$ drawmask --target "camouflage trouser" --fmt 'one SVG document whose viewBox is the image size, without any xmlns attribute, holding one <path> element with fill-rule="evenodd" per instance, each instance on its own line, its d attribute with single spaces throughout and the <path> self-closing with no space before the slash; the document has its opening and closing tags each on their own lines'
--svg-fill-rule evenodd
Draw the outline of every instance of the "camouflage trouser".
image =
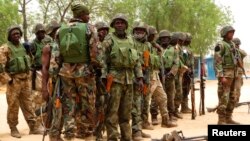
<svg viewBox="0 0 250 141">
<path fill-rule="evenodd" d="M 114 82 L 113 83 L 111 89 L 109 102 L 108 109 L 106 117 L 107 136 L 107 140 L 108 140 L 118 141 L 119 136 L 118 129 L 118 125 L 119 123 L 121 134 L 121 141 L 130 141 L 132 136 L 130 123 L 132 107 L 133 95 L 133 86 L 132 84 L 126 85 L 128 84 L 122 84 Z"/>
<path fill-rule="evenodd" d="M 150 108 L 151 117 L 153 118 L 157 118 L 158 113 L 159 114 L 158 110 L 158 106 L 156 101 L 155 98 L 154 94 L 152 94 Z"/>
<path fill-rule="evenodd" d="M 152 80 L 151 83 L 151 92 L 152 96 L 154 99 L 155 105 L 159 106 L 159 109 L 162 117 L 168 114 L 168 108 L 167 110 L 168 102 L 167 95 L 164 90 L 160 80 Z M 158 114 L 158 111 L 157 112 Z"/>
<path fill-rule="evenodd" d="M 169 115 L 173 115 L 175 111 L 175 102 L 174 100 L 176 96 L 174 95 L 176 95 L 175 80 L 174 78 L 170 79 L 167 79 L 165 85 L 165 89 L 166 89 L 165 91 L 167 95 L 167 102 L 168 106 L 166 107 L 168 107 Z"/>
<path fill-rule="evenodd" d="M 183 77 L 182 86 L 182 90 L 183 94 L 182 101 L 183 104 L 188 101 L 188 97 L 191 87 L 191 78 L 185 77 Z"/>
<path fill-rule="evenodd" d="M 176 112 L 178 112 L 179 107 L 183 98 L 182 85 L 182 76 L 178 74 L 175 76 L 175 88 L 176 90 L 174 99 L 175 111 Z"/>
<path fill-rule="evenodd" d="M 240 99 L 241 92 L 241 88 L 243 84 L 243 80 L 242 75 L 237 74 L 239 75 L 237 76 L 235 81 L 236 93 L 237 98 L 236 101 L 238 103 Z"/>
<path fill-rule="evenodd" d="M 233 78 L 226 78 L 227 80 L 227 84 L 222 84 L 219 80 L 218 83 L 218 96 L 219 102 L 217 112 L 220 116 L 224 116 L 232 114 L 236 103 L 237 101 L 237 96 L 235 87 L 233 83 Z"/>
<path fill-rule="evenodd" d="M 35 118 L 34 112 L 32 106 L 31 88 L 31 84 L 29 79 L 21 79 L 13 78 L 12 82 L 9 82 L 7 85 L 7 90 L 6 95 L 8 106 L 7 117 L 7 121 L 9 125 L 9 127 L 15 127 L 18 123 L 18 119 L 19 105 L 23 113 L 25 119 L 28 124 L 29 124 L 32 122 L 34 123 L 36 119 Z"/>
<path fill-rule="evenodd" d="M 150 107 L 151 93 L 148 92 L 147 94 L 143 95 L 142 100 L 142 106 L 141 117 L 143 122 L 147 123 L 149 118 L 149 111 Z"/>
<path fill-rule="evenodd" d="M 136 84 L 135 83 L 134 88 L 133 100 L 132 107 L 132 113 L 131 111 L 132 119 L 132 132 L 133 134 L 137 132 L 137 131 L 141 131 L 142 129 L 142 112 L 143 104 L 142 106 L 143 101 L 142 103 L 143 98 L 142 93 L 138 91 L 138 88 Z"/>
<path fill-rule="evenodd" d="M 62 104 L 60 104 L 60 107 L 56 107 L 56 96 L 57 88 L 58 86 L 54 84 L 52 84 L 52 85 L 54 89 L 52 100 L 53 105 L 54 104 L 52 108 L 53 108 L 52 110 L 52 114 L 50 118 L 52 118 L 51 126 L 49 131 L 49 135 L 52 137 L 56 137 L 60 136 L 62 131 L 63 125 L 62 107 Z"/>
<path fill-rule="evenodd" d="M 75 126 L 77 126 L 77 134 L 81 134 L 83 136 L 87 136 L 92 134 L 95 126 L 95 97 L 96 89 L 94 76 L 90 75 L 89 76 L 76 78 L 61 77 L 63 89 L 63 95 L 62 102 L 64 123 L 65 135 L 70 137 L 74 137 L 75 131 Z"/>
</svg>

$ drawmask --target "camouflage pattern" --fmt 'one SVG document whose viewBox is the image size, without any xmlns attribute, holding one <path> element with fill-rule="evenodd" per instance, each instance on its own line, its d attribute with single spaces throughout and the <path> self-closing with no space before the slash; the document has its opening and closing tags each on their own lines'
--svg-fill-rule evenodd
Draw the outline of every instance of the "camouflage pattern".
<svg viewBox="0 0 250 141">
<path fill-rule="evenodd" d="M 130 141 L 132 136 L 130 123 L 132 107 L 133 95 L 133 80 L 136 78 L 134 77 L 139 78 L 143 76 L 142 71 L 141 65 L 139 61 L 137 61 L 137 63 L 134 67 L 134 69 L 110 67 L 113 64 L 107 65 L 110 60 L 109 60 L 113 42 L 113 38 L 116 38 L 116 40 L 122 40 L 119 38 L 113 36 L 117 36 L 113 33 L 110 33 L 110 34 L 106 36 L 105 40 L 103 41 L 102 46 L 104 50 L 104 54 L 103 58 L 104 58 L 101 78 L 106 78 L 107 74 L 109 74 L 113 76 L 113 82 L 111 88 L 110 95 L 110 99 L 107 113 L 106 118 L 107 136 L 107 140 L 118 140 L 119 136 L 118 129 L 118 124 L 119 124 L 121 132 L 121 140 L 128 141 L 129 139 Z M 132 49 L 134 45 L 132 43 L 131 47 Z M 125 40 L 129 40 L 129 36 Z"/>
<path fill-rule="evenodd" d="M 225 37 L 226 35 L 229 31 L 233 31 L 234 33 L 235 29 L 231 26 L 224 26 L 221 30 L 220 32 L 221 36 L 221 37 Z"/>
<path fill-rule="evenodd" d="M 30 78 L 30 74 L 29 72 L 23 73 L 18 73 L 14 75 L 10 75 L 7 71 L 6 73 L 8 74 L 5 74 L 11 77 L 7 78 L 10 80 L 7 85 L 6 97 L 8 106 L 7 117 L 7 121 L 9 125 L 10 128 L 16 127 L 18 123 L 18 117 L 19 107 L 21 107 L 25 120 L 26 120 L 30 127 L 36 122 L 36 120 L 32 106 L 31 87 Z M 10 42 L 9 43 L 4 45 L 0 47 L 0 63 L 3 68 L 5 68 L 9 60 L 10 57 L 11 59 L 11 54 L 12 54 L 8 46 L 8 44 L 13 44 Z M 17 47 L 23 47 L 20 43 Z"/>
<path fill-rule="evenodd" d="M 127 16 L 121 13 L 119 13 L 115 15 L 112 19 L 110 25 L 110 27 L 114 27 L 114 24 L 115 20 L 119 19 L 124 20 L 127 26 L 128 29 L 128 21 Z"/>
<path fill-rule="evenodd" d="M 20 26 L 16 25 L 15 25 L 13 26 L 12 26 L 8 28 L 7 37 L 8 41 L 10 41 L 10 33 L 15 29 L 19 30 L 20 34 L 21 37 L 23 33 Z"/>
<path fill-rule="evenodd" d="M 143 95 L 139 90 L 138 92 L 138 88 L 136 84 L 134 86 L 133 100 L 132 109 L 131 115 L 132 117 L 132 134 L 134 134 L 139 131 L 142 131 L 142 110 L 144 106 L 143 101 L 144 101 L 143 99 Z"/>
<path fill-rule="evenodd" d="M 227 118 L 231 118 L 235 105 L 237 101 L 237 96 L 235 86 L 235 79 L 237 76 L 237 69 L 236 65 L 233 61 L 234 59 L 232 55 L 230 49 L 231 51 L 234 47 L 235 49 L 235 45 L 232 41 L 228 41 L 222 40 L 224 41 L 219 41 L 216 45 L 214 51 L 214 64 L 216 75 L 218 79 L 218 97 L 219 101 L 218 108 L 217 112 L 219 116 L 219 122 L 217 123 L 221 123 L 225 122 L 225 117 Z M 222 81 L 221 81 L 223 77 L 228 81 L 226 83 L 222 83 Z"/>
</svg>

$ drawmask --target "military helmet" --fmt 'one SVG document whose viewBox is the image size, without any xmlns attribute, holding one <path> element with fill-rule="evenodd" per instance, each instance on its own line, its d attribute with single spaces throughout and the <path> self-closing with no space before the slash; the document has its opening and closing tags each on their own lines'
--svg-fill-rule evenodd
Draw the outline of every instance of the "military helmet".
<svg viewBox="0 0 250 141">
<path fill-rule="evenodd" d="M 161 30 L 159 34 L 159 38 L 162 37 L 171 37 L 171 33 L 167 30 Z"/>
<path fill-rule="evenodd" d="M 179 38 L 179 33 L 177 32 L 173 32 L 171 36 L 171 40 L 178 40 Z"/>
<path fill-rule="evenodd" d="M 119 13 L 115 15 L 112 19 L 111 24 L 110 22 L 110 27 L 114 27 L 114 24 L 115 20 L 120 19 L 125 21 L 126 25 L 127 28 L 128 26 L 128 21 L 126 15 L 123 14 L 123 13 Z"/>
<path fill-rule="evenodd" d="M 224 26 L 221 30 L 220 32 L 222 38 L 223 37 L 230 31 L 235 31 L 235 29 L 231 26 Z"/>
<path fill-rule="evenodd" d="M 143 29 L 144 29 L 147 34 L 148 34 L 148 28 L 146 23 L 139 21 L 135 21 L 137 22 L 134 22 L 133 28 L 133 32 L 134 34 L 134 30 L 138 28 Z"/>
<path fill-rule="evenodd" d="M 39 23 L 35 25 L 32 32 L 36 34 L 38 31 L 45 31 L 45 28 L 43 24 Z"/>
<path fill-rule="evenodd" d="M 98 22 L 95 24 L 95 26 L 97 29 L 97 31 L 101 29 L 105 29 L 109 30 L 109 27 L 107 23 L 102 21 Z"/>
<path fill-rule="evenodd" d="M 233 38 L 232 41 L 237 45 L 241 45 L 241 40 L 238 38 Z"/>
<path fill-rule="evenodd" d="M 84 13 L 89 14 L 90 12 L 88 8 L 79 2 L 73 2 L 71 5 L 71 10 L 73 13 L 73 15 L 78 15 L 83 12 Z"/>
<path fill-rule="evenodd" d="M 186 35 L 186 41 L 191 41 L 192 40 L 192 36 L 191 33 L 187 33 L 189 32 L 185 33 Z"/>
<path fill-rule="evenodd" d="M 155 27 L 153 26 L 149 26 L 148 29 L 149 35 L 156 34 L 158 33 Z"/>
<path fill-rule="evenodd" d="M 16 29 L 20 31 L 20 33 L 21 37 L 23 33 L 20 26 L 16 25 L 9 27 L 7 33 L 7 38 L 9 42 L 10 40 L 10 35 L 13 30 Z"/>
<path fill-rule="evenodd" d="M 187 36 L 186 35 L 184 32 L 177 32 L 179 40 L 185 41 Z"/>
<path fill-rule="evenodd" d="M 61 27 L 60 26 L 60 25 L 57 21 L 53 20 L 45 27 L 46 34 L 50 34 L 55 30 Z"/>
</svg>

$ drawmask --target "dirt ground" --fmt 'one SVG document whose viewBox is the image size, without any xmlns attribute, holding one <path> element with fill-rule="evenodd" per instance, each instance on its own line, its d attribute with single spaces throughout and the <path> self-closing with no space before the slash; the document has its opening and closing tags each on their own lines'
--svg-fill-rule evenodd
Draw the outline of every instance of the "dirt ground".
<svg viewBox="0 0 250 141">
<path fill-rule="evenodd" d="M 145 132 L 151 134 L 151 139 L 145 139 L 145 141 L 148 141 L 152 139 L 160 139 L 164 133 L 169 133 L 174 130 L 182 130 L 185 137 L 190 137 L 194 136 L 207 135 L 207 126 L 210 124 L 216 124 L 218 119 L 216 113 L 208 113 L 206 110 L 205 115 L 199 115 L 200 92 L 196 90 L 195 94 L 196 94 L 195 98 L 197 114 L 196 118 L 193 121 L 191 118 L 191 114 L 184 114 L 184 119 L 177 121 L 178 127 L 172 128 L 161 128 L 160 125 L 154 126 L 154 130 L 142 130 Z M 29 130 L 21 111 L 19 111 L 19 123 L 17 127 L 22 135 L 22 139 L 17 139 L 10 136 L 10 131 L 6 119 L 7 107 L 5 91 L 5 87 L 0 87 L 0 112 L 1 110 L 0 118 L 0 141 L 37 141 L 42 140 L 42 135 L 28 135 Z M 206 80 L 205 97 L 205 107 L 214 107 L 218 103 L 217 95 L 216 91 L 217 91 L 217 80 Z M 236 108 L 233 115 L 235 120 L 240 122 L 243 124 L 250 124 L 250 115 L 248 112 L 248 107 L 249 106 L 246 105 Z M 249 79 L 245 80 L 244 78 L 244 84 L 242 88 L 242 94 L 239 102 L 250 101 L 249 91 L 250 81 Z M 49 141 L 49 140 L 47 135 L 45 141 Z M 199 83 L 197 83 L 195 87 L 199 87 Z M 76 139 L 74 141 L 80 141 L 82 140 Z M 158 117 L 160 121 L 160 116 L 158 116 Z"/>
</svg>

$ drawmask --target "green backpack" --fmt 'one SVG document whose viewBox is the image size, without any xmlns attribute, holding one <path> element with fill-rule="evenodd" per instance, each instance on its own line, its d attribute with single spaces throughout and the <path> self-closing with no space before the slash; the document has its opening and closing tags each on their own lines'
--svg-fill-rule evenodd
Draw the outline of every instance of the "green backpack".
<svg viewBox="0 0 250 141">
<path fill-rule="evenodd" d="M 87 42 L 86 34 L 87 30 L 87 24 L 85 23 L 73 23 L 72 25 L 64 24 L 61 27 L 59 31 L 59 37 L 60 55 L 62 56 L 63 60 L 63 62 L 68 63 L 89 63 L 90 60 L 89 49 Z"/>
</svg>

